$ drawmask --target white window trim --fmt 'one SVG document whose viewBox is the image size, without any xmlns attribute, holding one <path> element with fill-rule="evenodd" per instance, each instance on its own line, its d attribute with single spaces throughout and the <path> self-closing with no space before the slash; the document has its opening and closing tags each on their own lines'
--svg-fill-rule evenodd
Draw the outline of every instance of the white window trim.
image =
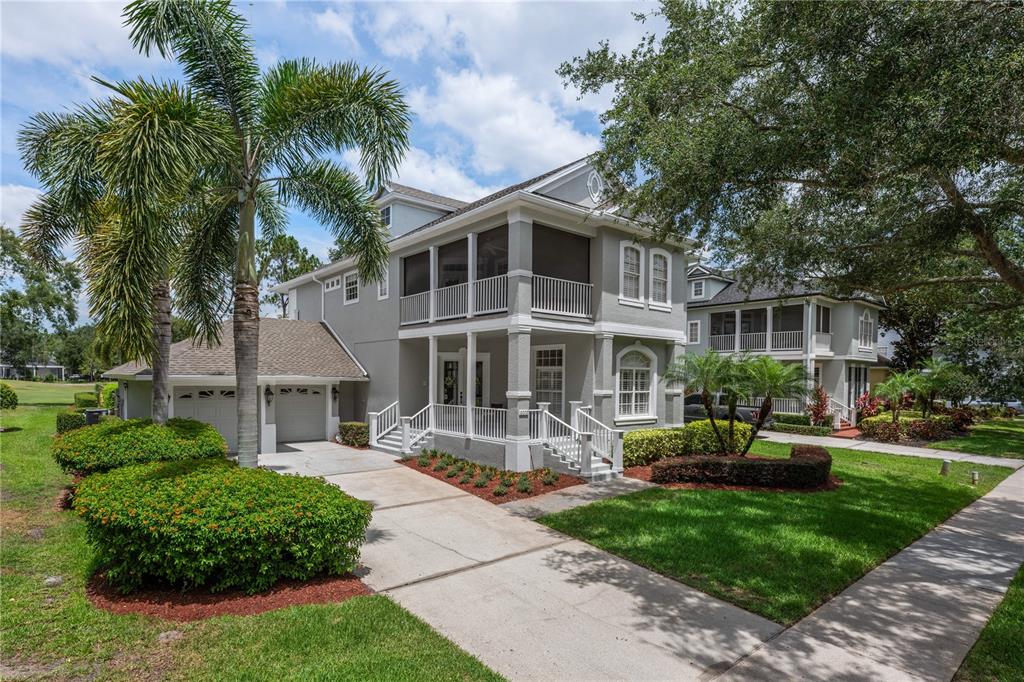
<svg viewBox="0 0 1024 682">
<path fill-rule="evenodd" d="M 341 285 L 343 297 L 343 305 L 349 305 L 358 303 L 360 294 L 359 290 L 360 288 L 358 280 L 358 273 L 353 271 L 346 273 L 342 276 L 342 285 Z M 350 300 L 347 297 L 347 283 L 350 277 L 356 277 L 356 294 L 354 299 Z"/>
<path fill-rule="evenodd" d="M 819 303 L 815 312 L 815 333 L 831 334 L 832 307 L 830 306 L 823 305 Z M 827 330 L 818 331 L 817 328 L 821 326 L 821 321 L 822 317 L 821 312 L 822 308 L 829 310 L 829 329 Z"/>
<path fill-rule="evenodd" d="M 561 350 L 562 354 L 562 360 L 561 385 L 560 392 L 562 396 L 562 404 L 559 412 L 562 416 L 564 421 L 571 423 L 571 419 L 572 415 L 567 415 L 567 404 L 565 388 L 566 362 L 566 344 L 544 344 L 531 347 L 531 390 L 536 396 L 536 387 L 535 387 L 537 367 L 536 361 L 537 351 L 548 350 Z"/>
<path fill-rule="evenodd" d="M 624 305 L 644 308 L 645 261 L 645 251 L 644 247 L 630 240 L 621 240 L 620 245 L 619 276 L 619 303 Z M 638 286 L 638 298 L 626 297 L 624 294 L 624 283 L 625 279 L 624 264 L 624 255 L 626 248 L 633 248 L 637 250 L 639 255 L 639 266 L 640 268 Z"/>
<path fill-rule="evenodd" d="M 874 324 L 874 320 L 869 311 L 867 309 L 859 319 L 858 328 L 858 348 L 861 350 L 870 350 L 875 347 L 877 332 Z M 861 332 L 862 326 L 866 321 L 869 326 L 868 332 L 871 338 L 868 345 L 864 345 L 863 340 L 864 336 Z"/>
<path fill-rule="evenodd" d="M 324 281 L 324 287 L 325 291 L 332 291 L 341 288 L 343 280 L 343 276 L 339 275 L 330 278 Z"/>
<path fill-rule="evenodd" d="M 706 282 L 703 278 L 698 280 L 691 281 L 691 294 L 690 299 L 701 299 L 705 298 L 706 290 Z M 696 295 L 695 291 L 697 283 L 701 285 L 701 291 L 700 295 Z"/>
<path fill-rule="evenodd" d="M 689 320 L 687 323 L 687 344 L 699 344 L 701 341 L 701 327 L 700 320 Z M 696 325 L 696 340 L 691 340 L 690 330 Z"/>
<path fill-rule="evenodd" d="M 621 349 L 615 358 L 614 375 L 614 406 L 616 423 L 633 423 L 657 421 L 656 388 L 658 384 L 657 363 L 657 357 L 653 351 L 642 344 L 636 343 Z M 638 351 L 647 356 L 651 363 L 649 390 L 650 394 L 648 403 L 650 410 L 649 414 L 639 415 L 635 414 L 623 415 L 619 413 L 620 375 L 620 364 L 623 357 L 633 351 Z"/>
<path fill-rule="evenodd" d="M 380 209 L 381 218 L 383 223 L 385 227 L 391 227 L 392 223 L 392 207 L 389 203 L 389 205 L 385 206 Z M 384 219 L 384 214 L 386 210 L 387 214 L 387 220 Z"/>
<path fill-rule="evenodd" d="M 385 271 L 382 279 L 377 284 L 378 292 L 377 296 L 378 300 L 384 300 L 390 297 L 390 264 L 385 265 Z"/>
<path fill-rule="evenodd" d="M 655 310 L 669 312 L 672 310 L 672 254 L 665 250 L 660 248 L 650 248 L 650 280 L 648 304 L 650 309 Z M 665 257 L 666 261 L 666 302 L 661 302 L 653 300 L 654 282 L 654 258 L 659 255 Z"/>
</svg>

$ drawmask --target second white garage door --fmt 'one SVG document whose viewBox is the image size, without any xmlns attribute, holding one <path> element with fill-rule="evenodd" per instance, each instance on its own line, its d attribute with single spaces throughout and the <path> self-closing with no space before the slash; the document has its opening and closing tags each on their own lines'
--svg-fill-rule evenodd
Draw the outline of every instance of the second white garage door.
<svg viewBox="0 0 1024 682">
<path fill-rule="evenodd" d="M 275 410 L 276 433 L 278 442 L 293 442 L 325 439 L 326 411 L 326 400 L 323 386 L 281 386 L 276 389 L 277 398 Z"/>
</svg>

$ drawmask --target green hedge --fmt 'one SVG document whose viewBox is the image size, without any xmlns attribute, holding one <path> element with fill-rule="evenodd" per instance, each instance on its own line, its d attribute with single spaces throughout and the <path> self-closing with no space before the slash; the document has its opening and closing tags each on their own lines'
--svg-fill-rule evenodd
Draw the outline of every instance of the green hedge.
<svg viewBox="0 0 1024 682">
<path fill-rule="evenodd" d="M 339 427 L 339 436 L 341 443 L 347 446 L 364 448 L 369 446 L 369 431 L 368 424 L 363 422 L 340 422 Z"/>
<path fill-rule="evenodd" d="M 824 447 L 809 445 L 793 445 L 788 459 L 775 458 L 729 457 L 701 455 L 670 458 L 657 462 L 652 466 L 651 481 L 655 483 L 704 483 L 798 489 L 818 488 L 828 482 L 832 461 L 831 455 Z"/>
<path fill-rule="evenodd" d="M 76 407 L 83 408 L 94 408 L 98 407 L 98 399 L 95 392 L 76 392 L 74 395 L 74 403 Z"/>
<path fill-rule="evenodd" d="M 101 472 L 128 465 L 157 461 L 209 458 L 226 455 L 227 447 L 223 438 L 213 426 L 199 421 L 178 418 L 168 420 L 165 425 L 158 425 L 147 419 L 111 420 L 67 432 L 55 439 L 52 450 L 55 459 L 64 471 L 86 474 Z"/>
<path fill-rule="evenodd" d="M 771 419 L 777 424 L 784 424 L 810 426 L 811 424 L 809 415 L 804 414 L 784 413 L 772 412 Z"/>
<path fill-rule="evenodd" d="M 817 426 L 779 422 L 777 421 L 772 424 L 770 430 L 778 432 L 800 434 L 814 436 L 830 436 L 833 430 L 827 426 Z"/>
<path fill-rule="evenodd" d="M 7 383 L 0 382 L 0 409 L 15 409 L 18 405 L 18 397 L 16 391 Z"/>
<path fill-rule="evenodd" d="M 253 593 L 267 589 L 282 578 L 307 580 L 321 574 L 342 574 L 354 570 L 371 514 L 371 504 L 350 497 L 335 486 L 317 478 L 283 475 L 259 468 L 243 469 L 222 458 L 182 462 L 159 462 L 127 467 L 85 478 L 75 490 L 74 509 L 87 523 L 87 536 L 97 550 L 97 558 L 111 584 L 126 593 L 146 584 L 167 584 L 183 589 L 201 587 L 214 591 L 237 588 Z"/>
<path fill-rule="evenodd" d="M 56 434 L 62 434 L 72 430 L 86 426 L 86 419 L 84 413 L 73 408 L 70 408 L 66 411 L 57 413 L 56 418 Z"/>
<path fill-rule="evenodd" d="M 113 410 L 116 408 L 118 384 L 115 382 L 103 384 L 100 397 L 100 406 L 109 410 Z"/>
<path fill-rule="evenodd" d="M 700 420 L 678 428 L 643 429 L 627 432 L 624 436 L 623 451 L 623 462 L 625 467 L 644 466 L 664 458 L 684 455 L 717 454 L 721 452 L 721 446 L 713 431 L 709 420 Z M 737 421 L 734 425 L 733 443 L 735 449 L 740 449 L 749 437 L 752 429 L 750 425 Z M 723 420 L 715 420 L 723 439 L 727 437 L 728 423 Z"/>
</svg>

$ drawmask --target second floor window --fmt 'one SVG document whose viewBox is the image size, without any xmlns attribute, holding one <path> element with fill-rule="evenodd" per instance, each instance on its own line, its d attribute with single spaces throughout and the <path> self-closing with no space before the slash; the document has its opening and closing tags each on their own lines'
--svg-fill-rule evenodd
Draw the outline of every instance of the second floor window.
<svg viewBox="0 0 1024 682">
<path fill-rule="evenodd" d="M 358 302 L 359 298 L 358 273 L 349 273 L 344 276 L 344 303 L 346 304 Z"/>
<path fill-rule="evenodd" d="M 651 262 L 651 302 L 656 304 L 667 305 L 670 303 L 669 262 L 669 255 L 656 251 L 652 253 Z"/>
<path fill-rule="evenodd" d="M 325 281 L 325 287 L 326 291 L 331 291 L 340 288 L 342 279 L 340 275 L 336 277 L 333 277 Z"/>
<path fill-rule="evenodd" d="M 696 344 L 700 342 L 700 320 L 688 321 L 688 329 L 687 342 L 691 344 Z"/>
<path fill-rule="evenodd" d="M 391 207 L 390 206 L 383 208 L 380 212 L 382 223 L 387 227 L 391 227 Z"/>
<path fill-rule="evenodd" d="M 815 321 L 815 332 L 820 333 L 831 333 L 831 307 L 817 305 L 817 313 Z"/>
<path fill-rule="evenodd" d="M 621 278 L 621 296 L 626 299 L 639 300 L 641 296 L 641 253 L 638 247 L 626 245 L 622 249 Z"/>
<path fill-rule="evenodd" d="M 704 297 L 704 292 L 705 282 L 702 280 L 698 280 L 691 283 L 691 298 L 695 299 Z"/>
<path fill-rule="evenodd" d="M 388 298 L 389 294 L 389 286 L 390 270 L 389 266 L 386 266 L 383 278 L 378 283 L 378 299 L 380 300 Z"/>
<path fill-rule="evenodd" d="M 875 327 L 874 322 L 869 313 L 865 312 L 859 321 L 859 348 L 870 349 L 875 344 Z"/>
</svg>

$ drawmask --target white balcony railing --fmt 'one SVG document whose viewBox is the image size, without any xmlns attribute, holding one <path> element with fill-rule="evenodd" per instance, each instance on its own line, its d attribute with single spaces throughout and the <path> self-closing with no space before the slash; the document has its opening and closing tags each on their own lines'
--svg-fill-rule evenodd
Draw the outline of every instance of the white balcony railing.
<svg viewBox="0 0 1024 682">
<path fill-rule="evenodd" d="M 439 433 L 445 433 L 455 435 L 466 435 L 466 406 L 460 405 L 433 404 L 434 418 L 434 430 Z"/>
<path fill-rule="evenodd" d="M 400 324 L 415 324 L 429 321 L 430 315 L 430 297 L 431 293 L 429 290 L 419 293 L 401 297 L 400 302 Z"/>
<path fill-rule="evenodd" d="M 508 310 L 508 276 L 503 274 L 479 280 L 473 281 L 474 293 L 474 314 L 484 314 L 502 312 Z"/>
<path fill-rule="evenodd" d="M 805 412 L 805 406 L 802 400 L 798 399 L 772 399 L 772 409 L 773 413 L 784 413 L 801 414 Z M 761 407 L 764 401 L 763 397 L 756 397 L 750 400 L 751 407 Z"/>
<path fill-rule="evenodd" d="M 534 275 L 532 279 L 532 311 L 579 317 L 590 317 L 592 313 L 592 284 L 567 280 L 539 275 Z"/>
<path fill-rule="evenodd" d="M 473 432 L 476 437 L 483 439 L 504 441 L 506 437 L 507 413 L 506 408 L 487 408 L 474 406 L 472 410 L 473 418 Z"/>
<path fill-rule="evenodd" d="M 803 347 L 803 331 L 779 331 L 773 332 L 772 339 L 772 350 L 801 350 Z"/>
<path fill-rule="evenodd" d="M 449 286 L 433 290 L 435 298 L 435 320 L 442 320 L 465 317 L 468 311 L 468 282 Z"/>
<path fill-rule="evenodd" d="M 755 333 L 746 333 L 740 334 L 740 350 L 764 350 L 766 346 L 766 340 L 767 336 L 765 332 L 759 332 Z"/>
<path fill-rule="evenodd" d="M 711 349 L 718 351 L 731 351 L 735 350 L 736 343 L 735 334 L 722 334 L 720 335 L 713 335 L 709 336 Z"/>
</svg>

